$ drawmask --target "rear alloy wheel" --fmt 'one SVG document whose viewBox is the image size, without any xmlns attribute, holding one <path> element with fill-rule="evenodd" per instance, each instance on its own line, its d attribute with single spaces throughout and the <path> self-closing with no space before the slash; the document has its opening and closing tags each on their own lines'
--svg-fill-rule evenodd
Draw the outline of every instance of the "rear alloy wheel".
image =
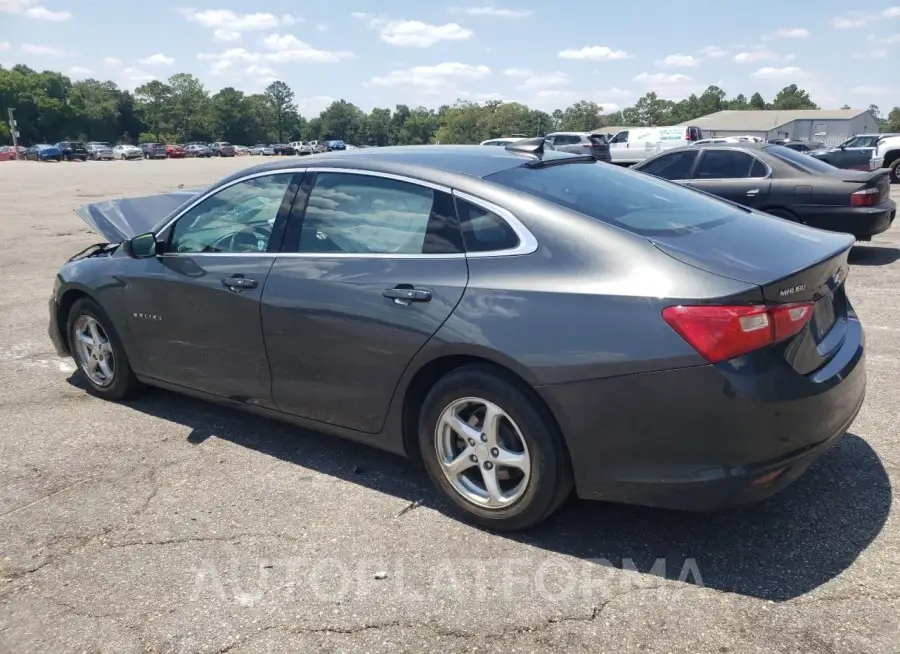
<svg viewBox="0 0 900 654">
<path fill-rule="evenodd" d="M 572 476 L 566 451 L 556 426 L 517 385 L 487 366 L 466 366 L 450 373 L 434 386 L 423 403 L 419 427 L 419 443 L 424 463 L 433 482 L 455 509 L 466 518 L 484 527 L 501 530 L 523 529 L 542 521 L 556 510 L 572 490 Z"/>
<path fill-rule="evenodd" d="M 133 393 L 139 384 L 131 368 L 126 354 L 119 338 L 107 316 L 100 306 L 90 298 L 83 298 L 75 302 L 69 314 L 67 328 L 70 349 L 76 364 L 94 393 L 105 399 L 120 400 Z"/>
</svg>

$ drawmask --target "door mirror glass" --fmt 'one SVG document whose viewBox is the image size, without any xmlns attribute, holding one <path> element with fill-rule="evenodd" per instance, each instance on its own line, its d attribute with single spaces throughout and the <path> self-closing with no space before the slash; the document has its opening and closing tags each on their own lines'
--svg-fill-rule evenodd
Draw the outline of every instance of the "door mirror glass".
<svg viewBox="0 0 900 654">
<path fill-rule="evenodd" d="M 151 232 L 145 234 L 139 235 L 132 238 L 129 243 L 131 255 L 135 258 L 148 258 L 156 256 L 157 252 L 157 246 L 156 235 Z"/>
</svg>

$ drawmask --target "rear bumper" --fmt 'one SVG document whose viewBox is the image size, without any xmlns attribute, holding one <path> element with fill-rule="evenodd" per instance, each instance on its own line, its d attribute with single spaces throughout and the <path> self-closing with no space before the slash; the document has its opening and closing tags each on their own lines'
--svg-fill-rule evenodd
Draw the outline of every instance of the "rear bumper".
<svg viewBox="0 0 900 654">
<path fill-rule="evenodd" d="M 884 167 L 884 157 L 873 158 L 869 161 L 869 169 L 873 171 L 880 169 Z"/>
<path fill-rule="evenodd" d="M 785 364 L 777 345 L 760 358 L 754 355 L 714 366 L 710 365 L 614 378 L 537 387 L 560 422 L 571 457 L 578 495 L 583 498 L 686 510 L 711 510 L 758 501 L 777 493 L 799 477 L 817 459 L 837 443 L 858 414 L 865 396 L 866 382 L 863 329 L 856 319 L 849 321 L 844 343 L 828 364 L 804 377 Z"/>
<path fill-rule="evenodd" d="M 896 203 L 891 199 L 872 207 L 803 207 L 797 209 L 798 216 L 807 224 L 813 227 L 827 230 L 852 234 L 859 240 L 869 240 L 873 236 L 888 230 L 891 226 L 896 216 Z"/>
</svg>

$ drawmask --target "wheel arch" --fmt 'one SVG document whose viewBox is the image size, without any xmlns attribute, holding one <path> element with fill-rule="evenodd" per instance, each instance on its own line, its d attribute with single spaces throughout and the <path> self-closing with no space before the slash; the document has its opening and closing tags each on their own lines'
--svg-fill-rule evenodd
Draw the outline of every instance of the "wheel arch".
<svg viewBox="0 0 900 654">
<path fill-rule="evenodd" d="M 900 147 L 897 147 L 885 153 L 884 158 L 884 167 L 889 167 L 898 159 L 900 159 Z"/>
<path fill-rule="evenodd" d="M 485 367 L 516 387 L 526 395 L 556 430 L 560 438 L 566 456 L 570 461 L 570 454 L 562 426 L 555 413 L 550 406 L 536 389 L 533 377 L 518 364 L 494 353 L 465 351 L 467 352 L 445 352 L 420 363 L 413 373 L 408 374 L 399 394 L 400 402 L 399 429 L 402 441 L 401 446 L 404 453 L 411 459 L 421 461 L 417 432 L 421 407 L 427 395 L 438 381 L 455 370 L 466 366 L 477 365 Z"/>
<path fill-rule="evenodd" d="M 85 288 L 78 286 L 72 286 L 63 291 L 57 303 L 55 319 L 57 328 L 63 339 L 63 344 L 71 355 L 71 348 L 68 341 L 69 337 L 68 332 L 68 318 L 72 308 L 77 301 L 82 298 L 89 298 L 95 302 L 97 301 Z"/>
</svg>

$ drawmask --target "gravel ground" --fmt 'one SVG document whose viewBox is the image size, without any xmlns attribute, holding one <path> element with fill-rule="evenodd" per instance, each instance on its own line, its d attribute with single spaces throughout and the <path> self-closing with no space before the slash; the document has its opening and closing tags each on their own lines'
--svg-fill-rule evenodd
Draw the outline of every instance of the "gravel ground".
<svg viewBox="0 0 900 654">
<path fill-rule="evenodd" d="M 55 270 L 70 254 L 98 240 L 71 211 L 80 204 L 121 196 L 149 194 L 208 183 L 252 162 L 242 159 L 44 164 L 0 163 L 0 278 L 5 280 L 0 302 L 0 369 L 4 390 L 0 403 L 0 652 L 135 652 L 468 651 L 827 652 L 897 652 L 900 647 L 900 521 L 891 488 L 900 464 L 896 392 L 900 382 L 900 227 L 856 248 L 848 284 L 852 298 L 869 331 L 869 389 L 865 407 L 844 441 L 790 489 L 760 505 L 708 516 L 573 501 L 545 526 L 524 536 L 493 535 L 448 518 L 423 473 L 399 457 L 156 390 L 124 405 L 87 396 L 70 360 L 57 359 L 46 336 L 47 299 Z"/>
</svg>

